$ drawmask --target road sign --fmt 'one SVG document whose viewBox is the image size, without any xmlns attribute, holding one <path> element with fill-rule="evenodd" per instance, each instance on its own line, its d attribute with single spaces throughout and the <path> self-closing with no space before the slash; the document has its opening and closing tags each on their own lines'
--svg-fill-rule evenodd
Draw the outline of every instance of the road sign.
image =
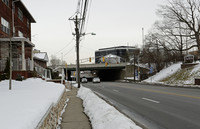
<svg viewBox="0 0 200 129">
<path fill-rule="evenodd" d="M 148 73 L 152 74 L 153 72 L 153 67 L 151 65 L 150 70 L 150 72 Z"/>
</svg>

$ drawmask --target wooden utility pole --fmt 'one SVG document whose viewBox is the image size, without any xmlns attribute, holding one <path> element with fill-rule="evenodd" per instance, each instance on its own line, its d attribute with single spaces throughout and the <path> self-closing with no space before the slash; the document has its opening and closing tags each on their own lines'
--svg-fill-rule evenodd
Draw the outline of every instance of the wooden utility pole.
<svg viewBox="0 0 200 129">
<path fill-rule="evenodd" d="M 85 22 L 87 11 L 89 0 L 79 0 L 77 10 L 75 17 L 76 18 L 69 18 L 69 20 L 73 20 L 75 24 L 75 28 L 76 40 L 76 50 L 77 54 L 76 67 L 76 81 L 78 84 L 78 88 L 80 88 L 80 73 L 79 58 L 79 49 L 80 37 L 83 36 L 84 32 L 83 34 Z M 84 5 L 83 7 L 80 5 Z"/>
<path fill-rule="evenodd" d="M 76 65 L 76 81 L 78 84 L 78 88 L 80 88 L 80 73 L 79 58 L 79 47 L 80 35 L 78 26 L 79 24 L 78 17 L 76 14 L 75 22 L 75 26 L 76 40 L 76 46 L 77 58 L 76 62 L 77 60 Z"/>
</svg>

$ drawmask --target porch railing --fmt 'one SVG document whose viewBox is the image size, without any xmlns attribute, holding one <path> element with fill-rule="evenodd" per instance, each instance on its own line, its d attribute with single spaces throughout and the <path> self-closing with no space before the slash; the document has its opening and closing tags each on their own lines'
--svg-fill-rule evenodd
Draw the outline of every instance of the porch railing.
<svg viewBox="0 0 200 129">
<path fill-rule="evenodd" d="M 12 64 L 13 68 L 12 66 L 13 71 L 21 71 L 22 69 L 22 59 L 18 58 L 13 58 L 12 60 L 13 66 Z M 4 71 L 6 66 L 6 60 L 0 60 L 0 72 Z M 28 59 L 26 59 L 26 71 L 27 71 L 31 70 L 32 60 L 31 61 L 28 57 Z"/>
</svg>

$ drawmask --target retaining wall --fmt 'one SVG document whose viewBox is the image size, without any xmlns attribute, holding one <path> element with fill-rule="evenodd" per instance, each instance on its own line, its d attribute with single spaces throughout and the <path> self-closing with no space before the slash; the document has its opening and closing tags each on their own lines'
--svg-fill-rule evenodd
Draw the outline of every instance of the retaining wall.
<svg viewBox="0 0 200 129">
<path fill-rule="evenodd" d="M 57 104 L 52 103 L 48 110 L 41 120 L 36 128 L 37 129 L 56 129 L 56 128 L 58 124 L 59 117 L 62 115 L 61 113 L 66 103 L 67 98 L 67 94 L 66 89 L 65 89 L 62 94 Z"/>
</svg>

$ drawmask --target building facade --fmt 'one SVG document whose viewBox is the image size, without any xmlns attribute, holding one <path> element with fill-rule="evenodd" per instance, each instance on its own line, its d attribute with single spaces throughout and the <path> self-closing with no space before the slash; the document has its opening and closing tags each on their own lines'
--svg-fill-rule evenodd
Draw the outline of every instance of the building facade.
<svg viewBox="0 0 200 129">
<path fill-rule="evenodd" d="M 120 57 L 120 62 L 129 62 L 131 56 L 135 55 L 133 54 L 138 54 L 140 50 L 138 50 L 140 49 L 132 46 L 116 46 L 118 47 L 113 47 L 98 49 L 100 50 L 95 51 L 95 63 L 101 63 L 102 57 L 104 57 L 110 54 L 115 55 L 119 57 Z"/>
<path fill-rule="evenodd" d="M 36 23 L 36 22 L 30 13 L 21 0 L 0 0 L 0 21 L 1 25 L 0 34 L 0 72 L 1 74 L 4 70 L 6 66 L 6 62 L 10 59 L 10 54 L 11 52 L 12 63 L 13 75 L 14 80 L 18 74 L 25 77 L 26 78 L 30 76 L 30 72 L 33 71 L 34 64 L 33 59 L 33 47 L 35 46 L 31 41 L 31 23 Z"/>
<path fill-rule="evenodd" d="M 47 52 L 42 52 L 35 50 L 34 51 L 34 68 L 37 73 L 37 76 L 41 77 L 45 76 L 45 72 L 47 69 L 47 64 L 49 60 Z"/>
</svg>

